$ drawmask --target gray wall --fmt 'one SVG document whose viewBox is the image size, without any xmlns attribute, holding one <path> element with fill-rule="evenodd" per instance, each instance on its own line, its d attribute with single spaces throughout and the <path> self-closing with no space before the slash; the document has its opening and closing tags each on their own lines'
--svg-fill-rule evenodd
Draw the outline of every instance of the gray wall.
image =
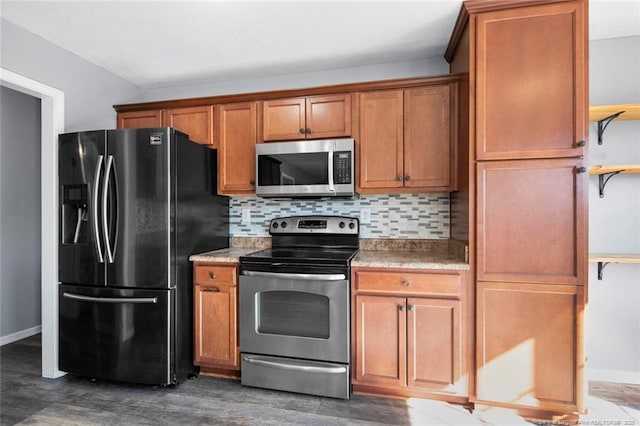
<svg viewBox="0 0 640 426">
<path fill-rule="evenodd" d="M 12 334 L 39 327 L 41 323 L 40 306 L 40 220 L 41 216 L 40 189 L 40 100 L 5 87 L 0 87 L 0 336 L 4 337 Z"/>
<path fill-rule="evenodd" d="M 0 18 L 0 48 L 1 66 L 13 72 L 48 85 L 64 92 L 65 96 L 65 131 L 70 132 L 90 129 L 115 127 L 116 115 L 111 105 L 125 102 L 139 96 L 141 88 L 89 62 L 10 22 Z"/>
<path fill-rule="evenodd" d="M 597 281 L 597 264 L 589 264 L 589 303 L 586 330 L 588 365 L 590 377 L 640 383 L 640 278 L 640 264 L 611 264 L 606 267 L 603 281 Z M 612 178 L 606 186 L 604 199 L 599 198 L 597 177 L 591 175 L 589 185 L 589 252 L 612 253 L 640 253 L 640 175 L 619 175 Z M 596 41 L 590 42 L 590 105 L 640 103 L 640 36 Z M 590 123 L 589 164 L 640 164 L 640 120 L 632 121 L 613 121 L 605 131 L 603 145 L 597 145 L 597 123 Z"/>
</svg>

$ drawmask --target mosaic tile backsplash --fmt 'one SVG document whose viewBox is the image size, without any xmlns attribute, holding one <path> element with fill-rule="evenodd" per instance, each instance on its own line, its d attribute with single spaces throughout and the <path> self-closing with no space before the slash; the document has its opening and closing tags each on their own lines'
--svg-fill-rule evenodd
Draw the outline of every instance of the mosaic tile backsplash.
<svg viewBox="0 0 640 426">
<path fill-rule="evenodd" d="M 269 236 L 268 229 L 269 221 L 277 217 L 303 215 L 337 215 L 361 218 L 360 238 L 399 238 L 422 239 L 449 239 L 450 205 L 449 194 L 393 194 L 391 195 L 367 195 L 354 199 L 300 200 L 266 199 L 254 197 L 235 197 L 230 199 L 230 233 L 232 237 L 255 237 Z M 370 214 L 369 223 L 363 223 L 361 213 L 367 214 L 367 210 Z"/>
</svg>

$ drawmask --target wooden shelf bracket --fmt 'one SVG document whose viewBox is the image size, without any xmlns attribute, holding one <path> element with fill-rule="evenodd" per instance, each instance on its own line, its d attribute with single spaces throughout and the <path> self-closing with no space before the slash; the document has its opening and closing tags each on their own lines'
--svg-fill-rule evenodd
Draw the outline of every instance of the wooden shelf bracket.
<svg viewBox="0 0 640 426">
<path fill-rule="evenodd" d="M 619 111 L 619 112 L 604 118 L 598 121 L 598 144 L 601 145 L 603 144 L 603 135 L 606 128 L 609 124 L 612 121 L 622 114 L 627 111 Z"/>
</svg>

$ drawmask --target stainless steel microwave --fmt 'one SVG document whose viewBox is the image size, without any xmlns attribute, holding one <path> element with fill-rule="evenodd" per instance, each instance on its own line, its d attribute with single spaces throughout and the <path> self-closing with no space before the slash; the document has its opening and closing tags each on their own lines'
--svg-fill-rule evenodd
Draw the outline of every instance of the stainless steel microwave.
<svg viewBox="0 0 640 426">
<path fill-rule="evenodd" d="M 311 197 L 354 196 L 354 140 L 347 138 L 337 139 L 309 140 L 272 143 L 261 143 L 256 145 L 256 195 L 262 197 L 279 197 L 288 198 Z"/>
</svg>

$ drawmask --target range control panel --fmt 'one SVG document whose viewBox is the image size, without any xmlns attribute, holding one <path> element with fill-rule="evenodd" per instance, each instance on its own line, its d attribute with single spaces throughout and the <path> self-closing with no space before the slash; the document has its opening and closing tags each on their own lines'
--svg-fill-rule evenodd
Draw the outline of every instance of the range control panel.
<svg viewBox="0 0 640 426">
<path fill-rule="evenodd" d="M 271 219 L 269 230 L 270 234 L 302 234 L 315 233 L 338 234 L 359 234 L 359 221 L 357 218 L 337 216 L 294 216 Z"/>
</svg>

